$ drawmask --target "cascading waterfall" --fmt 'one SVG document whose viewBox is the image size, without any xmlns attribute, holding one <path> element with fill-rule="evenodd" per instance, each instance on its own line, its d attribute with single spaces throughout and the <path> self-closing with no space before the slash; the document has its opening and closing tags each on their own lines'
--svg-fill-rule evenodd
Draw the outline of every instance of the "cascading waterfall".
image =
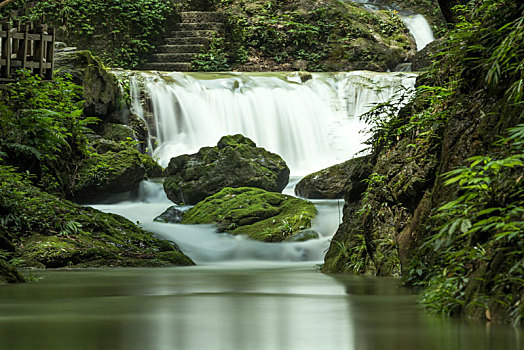
<svg viewBox="0 0 524 350">
<path fill-rule="evenodd" d="M 363 148 L 362 141 L 365 136 L 360 132 L 363 126 L 358 117 L 369 110 L 374 104 L 387 101 L 399 90 L 413 88 L 416 76 L 412 73 L 384 73 L 362 72 L 313 74 L 309 76 L 293 73 L 250 74 L 232 73 L 219 74 L 147 73 L 133 74 L 130 82 L 133 111 L 147 121 L 155 154 L 164 166 L 172 157 L 185 153 L 195 152 L 201 147 L 215 145 L 220 137 L 228 134 L 241 133 L 253 139 L 257 144 L 282 156 L 288 164 L 294 176 L 284 192 L 291 195 L 299 174 L 304 174 L 348 159 Z M 138 199 L 111 205 L 96 205 L 98 209 L 123 215 L 159 236 L 173 241 L 198 264 L 245 260 L 280 261 L 321 261 L 338 226 L 342 204 L 332 200 L 313 200 L 319 212 L 312 226 L 322 237 L 318 239 L 294 243 L 265 243 L 225 234 L 217 234 L 212 225 L 186 225 L 157 223 L 152 220 L 172 204 L 167 198 L 160 182 L 142 182 Z"/>
<path fill-rule="evenodd" d="M 386 101 L 400 89 L 412 88 L 415 81 L 415 74 L 359 72 L 329 74 L 314 74 L 303 83 L 298 75 L 282 74 L 254 74 L 226 73 L 222 74 L 142 73 L 134 79 L 142 84 L 131 84 L 134 112 L 143 116 L 143 108 L 136 99 L 140 94 L 135 90 L 140 87 L 149 99 L 152 118 L 148 123 L 156 144 L 154 155 L 159 158 L 161 165 L 166 166 L 171 157 L 186 153 L 194 153 L 204 146 L 214 146 L 222 136 L 239 133 L 253 139 L 258 145 L 282 156 L 294 175 L 303 175 L 351 158 L 362 149 L 364 136 L 361 132 L 363 126 L 358 117 L 369 110 L 374 104 Z"/>
</svg>

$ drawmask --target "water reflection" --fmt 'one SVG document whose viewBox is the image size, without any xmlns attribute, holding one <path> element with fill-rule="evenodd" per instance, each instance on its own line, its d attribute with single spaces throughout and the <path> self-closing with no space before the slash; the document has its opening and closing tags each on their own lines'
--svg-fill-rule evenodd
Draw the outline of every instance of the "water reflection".
<svg viewBox="0 0 524 350">
<path fill-rule="evenodd" d="M 520 350 L 522 332 L 501 326 L 488 327 L 478 323 L 455 321 L 428 316 L 419 310 L 414 302 L 415 296 L 400 287 L 395 279 L 370 279 L 348 276 L 326 276 L 315 271 L 307 264 L 284 265 L 280 264 L 248 265 L 238 262 L 234 264 L 185 268 L 100 270 L 84 271 L 49 271 L 41 273 L 45 280 L 25 285 L 0 287 L 0 349 L 283 349 L 353 349 L 358 350 L 385 349 L 499 349 Z"/>
</svg>

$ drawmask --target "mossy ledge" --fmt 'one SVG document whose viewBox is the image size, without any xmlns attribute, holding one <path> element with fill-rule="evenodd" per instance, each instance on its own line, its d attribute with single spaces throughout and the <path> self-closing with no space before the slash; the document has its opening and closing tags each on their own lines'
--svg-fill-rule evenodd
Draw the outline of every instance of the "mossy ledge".
<svg viewBox="0 0 524 350">
<path fill-rule="evenodd" d="M 261 189 L 248 187 L 234 188 L 226 187 L 218 193 L 203 200 L 184 214 L 182 224 L 218 224 L 218 232 L 226 232 L 236 235 L 245 235 L 252 239 L 269 242 L 280 242 L 288 239 L 303 230 L 310 228 L 313 219 L 317 212 L 315 206 L 309 201 L 278 193 L 265 191 Z"/>
<path fill-rule="evenodd" d="M 3 218 L 0 227 L 8 239 L 14 243 L 13 252 L 9 254 L 10 263 L 18 267 L 55 268 L 65 267 L 112 266 L 147 266 L 194 265 L 191 259 L 184 255 L 173 243 L 155 238 L 152 233 L 145 231 L 121 216 L 113 214 L 107 214 L 93 208 L 80 206 L 42 191 L 26 182 L 22 182 L 20 176 L 4 167 L 1 175 L 6 175 L 0 183 L 0 213 Z"/>
</svg>

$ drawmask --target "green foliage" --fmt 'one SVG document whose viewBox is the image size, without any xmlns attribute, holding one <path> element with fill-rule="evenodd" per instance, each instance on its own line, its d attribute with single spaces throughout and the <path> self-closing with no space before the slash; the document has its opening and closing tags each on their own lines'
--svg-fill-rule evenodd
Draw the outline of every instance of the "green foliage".
<svg viewBox="0 0 524 350">
<path fill-rule="evenodd" d="M 215 71 L 224 71 L 229 69 L 229 55 L 225 49 L 226 45 L 225 38 L 214 36 L 207 51 L 196 55 L 192 62 L 192 68 L 197 71 L 211 72 Z"/>
<path fill-rule="evenodd" d="M 21 71 L 17 81 L 5 85 L 6 89 L 0 107 L 0 126 L 0 149 L 12 157 L 34 157 L 49 167 L 61 157 L 69 157 L 72 151 L 87 155 L 87 141 L 85 135 L 87 125 L 97 121 L 93 118 L 83 118 L 82 113 L 82 102 L 79 97 L 81 92 L 80 88 L 69 81 L 67 77 L 57 77 L 52 81 L 42 81 L 39 76 L 33 75 L 26 71 Z"/>
<path fill-rule="evenodd" d="M 499 157 L 477 156 L 469 159 L 470 164 L 444 174 L 447 179 L 445 184 L 458 186 L 460 195 L 439 208 L 433 219 L 441 224 L 425 245 L 437 255 L 438 267 L 434 267 L 423 296 L 422 302 L 436 311 L 448 314 L 457 313 L 472 303 L 482 302 L 482 296 L 472 297 L 466 295 L 466 290 L 471 280 L 471 270 L 482 270 L 483 266 L 489 263 L 489 256 L 500 255 L 504 260 L 496 271 L 497 276 L 485 292 L 496 298 L 507 314 L 519 314 L 516 310 L 521 308 L 514 296 L 522 292 L 524 268 L 524 189 L 522 185 L 524 169 L 524 123 L 509 130 L 509 136 L 499 142 L 509 150 L 509 155 Z M 476 274 L 477 281 L 489 280 L 490 271 L 484 271 L 482 275 Z M 522 310 L 519 317 L 523 317 Z"/>
<path fill-rule="evenodd" d="M 370 260 L 370 256 L 367 252 L 366 242 L 365 238 L 363 234 L 357 234 L 352 237 L 351 243 L 342 242 L 334 241 L 338 248 L 345 261 L 343 268 L 344 271 L 349 271 L 355 273 L 363 273 Z"/>
<path fill-rule="evenodd" d="M 218 42 L 198 58 L 196 67 L 213 70 L 243 63 L 247 60 L 266 65 L 282 66 L 291 69 L 289 65 L 299 60 L 307 63 L 307 69 L 311 71 L 323 71 L 331 69 L 325 62 L 331 59 L 338 62 L 348 59 L 347 51 L 354 47 L 353 39 L 363 38 L 366 45 L 374 45 L 377 41 L 376 37 L 383 37 L 384 42 L 410 50 L 410 43 L 404 32 L 404 25 L 394 12 L 373 14 L 357 5 L 335 1 L 319 3 L 298 4 L 297 2 L 256 0 L 251 2 L 233 1 L 218 1 L 217 6 L 227 14 L 226 28 L 224 39 Z M 380 55 L 373 48 L 368 47 L 369 58 L 374 59 Z M 364 60 L 363 56 L 358 58 Z"/>
<path fill-rule="evenodd" d="M 361 205 L 360 209 L 357 212 L 358 215 L 363 216 L 371 213 L 373 208 L 372 203 L 375 198 L 375 192 L 380 191 L 381 187 L 385 186 L 386 176 L 376 173 L 372 173 L 368 178 L 364 180 L 367 186 L 366 190 L 362 196 Z"/>
<path fill-rule="evenodd" d="M 174 5 L 171 1 L 153 0 L 137 0 L 133 1 L 125 0 L 91 0 L 87 1 L 79 0 L 44 0 L 39 2 L 31 11 L 30 18 L 37 18 L 44 14 L 48 23 L 61 28 L 65 34 L 65 40 L 71 45 L 76 45 L 90 50 L 96 55 L 101 57 L 105 64 L 129 69 L 134 68 L 154 49 L 154 38 L 165 32 L 168 16 L 174 12 Z"/>
</svg>

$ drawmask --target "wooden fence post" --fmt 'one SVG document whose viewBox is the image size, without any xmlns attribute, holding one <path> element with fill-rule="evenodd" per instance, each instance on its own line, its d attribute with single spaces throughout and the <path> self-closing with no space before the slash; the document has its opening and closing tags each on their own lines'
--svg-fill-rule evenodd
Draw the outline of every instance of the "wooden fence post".
<svg viewBox="0 0 524 350">
<path fill-rule="evenodd" d="M 47 80 L 51 80 L 52 78 L 54 67 L 54 53 L 55 33 L 55 29 L 53 28 L 49 28 L 48 30 L 48 34 L 51 35 L 51 39 L 47 44 L 46 56 L 46 60 L 49 64 L 49 65 L 46 69 L 45 77 L 43 77 Z"/>
<path fill-rule="evenodd" d="M 8 21 L 1 24 L 2 32 L 2 55 L 1 53 L 2 69 L 0 75 L 1 78 L 9 79 L 11 68 L 11 25 Z"/>
</svg>

